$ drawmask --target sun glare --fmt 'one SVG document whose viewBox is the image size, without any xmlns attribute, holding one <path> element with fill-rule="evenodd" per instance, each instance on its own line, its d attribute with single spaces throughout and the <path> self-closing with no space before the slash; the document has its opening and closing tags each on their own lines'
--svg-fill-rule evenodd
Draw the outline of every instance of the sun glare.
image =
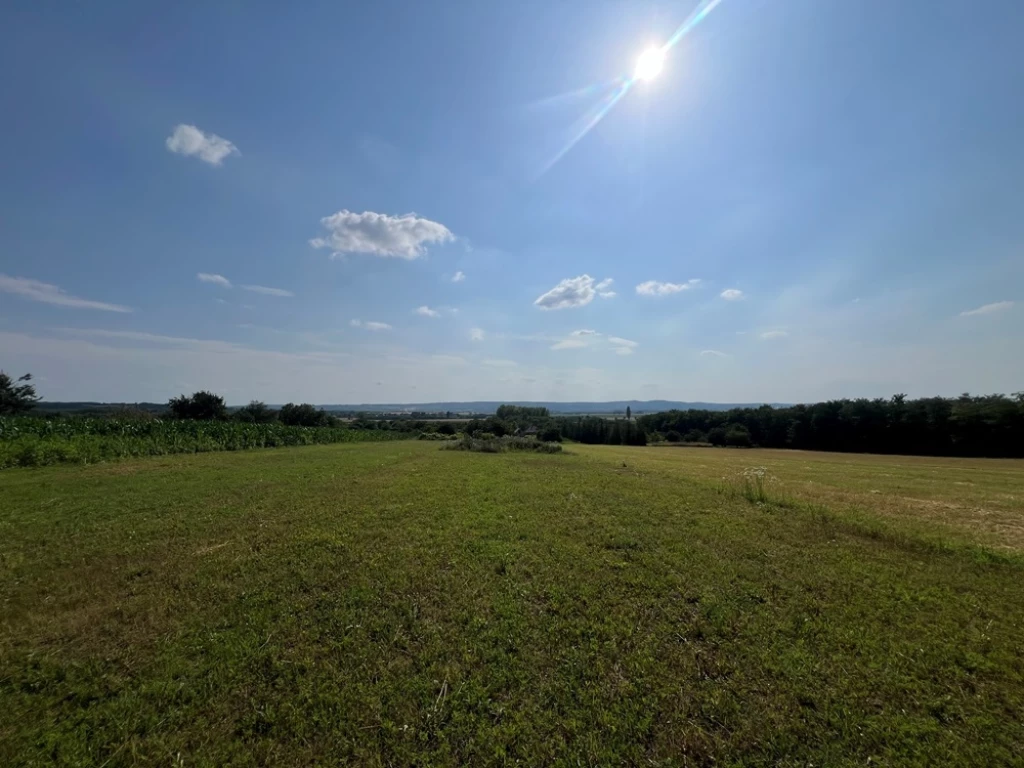
<svg viewBox="0 0 1024 768">
<path fill-rule="evenodd" d="M 635 78 L 641 80 L 651 80 L 657 76 L 661 71 L 664 63 L 665 55 L 665 50 L 660 47 L 650 47 L 641 54 L 637 62 L 635 72 Z"/>
</svg>

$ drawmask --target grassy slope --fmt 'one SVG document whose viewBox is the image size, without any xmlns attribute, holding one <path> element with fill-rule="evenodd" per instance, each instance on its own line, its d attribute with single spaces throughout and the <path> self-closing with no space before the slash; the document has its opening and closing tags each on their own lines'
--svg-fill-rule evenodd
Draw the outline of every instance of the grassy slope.
<svg viewBox="0 0 1024 768">
<path fill-rule="evenodd" d="M 920 519 L 899 515 L 865 528 L 861 506 L 828 490 L 852 478 L 844 493 L 889 499 L 921 482 L 919 460 L 856 457 L 858 472 L 820 454 L 574 447 L 574 455 L 468 454 L 410 442 L 155 458 L 103 466 L 4 471 L 0 477 L 0 764 L 81 765 L 365 764 L 370 765 L 543 764 L 754 765 L 977 764 L 1012 764 L 1024 750 L 1024 603 L 1020 598 L 1024 565 L 1013 555 L 991 562 L 968 550 L 941 550 L 919 542 Z M 813 500 L 812 479 L 824 488 L 820 501 L 837 500 L 838 515 L 826 516 L 799 505 L 757 507 L 719 487 L 747 463 L 770 464 L 786 489 Z M 993 499 L 1024 487 L 1024 462 L 979 463 L 974 474 L 942 470 L 924 485 L 934 499 L 940 482 L 956 500 Z M 890 474 L 892 486 L 872 496 L 862 473 Z M 948 534 L 987 542 L 992 531 L 952 525 Z M 1022 519 L 1019 494 L 1002 514 Z M 937 466 L 970 465 L 942 458 Z"/>
</svg>

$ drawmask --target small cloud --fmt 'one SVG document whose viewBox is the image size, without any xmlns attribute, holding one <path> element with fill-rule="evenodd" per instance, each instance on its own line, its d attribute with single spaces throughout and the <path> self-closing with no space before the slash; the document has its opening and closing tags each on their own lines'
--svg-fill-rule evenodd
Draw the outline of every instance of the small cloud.
<svg viewBox="0 0 1024 768">
<path fill-rule="evenodd" d="M 361 328 L 372 331 L 380 331 L 391 330 L 392 326 L 386 323 L 373 321 L 364 321 L 357 319 L 353 319 L 349 322 L 352 327 Z"/>
<path fill-rule="evenodd" d="M 226 288 L 232 288 L 232 283 L 225 277 L 219 274 L 205 273 L 198 273 L 197 278 L 200 282 L 214 284 Z"/>
<path fill-rule="evenodd" d="M 587 342 L 578 338 L 569 338 L 560 341 L 549 347 L 553 350 L 560 350 L 567 349 L 582 348 L 587 346 Z"/>
<path fill-rule="evenodd" d="M 334 257 L 347 253 L 365 253 L 383 257 L 394 257 L 410 260 L 425 256 L 427 244 L 444 243 L 454 240 L 455 235 L 443 225 L 412 213 L 396 216 L 372 212 L 355 213 L 347 210 L 343 210 L 330 216 L 322 218 L 321 223 L 329 232 L 326 237 L 311 239 L 310 244 L 315 248 L 329 248 Z"/>
<path fill-rule="evenodd" d="M 781 338 L 788 336 L 788 332 L 781 330 L 771 330 L 759 334 L 759 337 L 764 340 L 769 340 Z"/>
<path fill-rule="evenodd" d="M 600 336 L 601 334 L 595 330 L 589 329 L 581 329 L 570 332 L 570 336 L 576 337 L 589 336 Z"/>
<path fill-rule="evenodd" d="M 663 296 L 689 290 L 700 283 L 700 279 L 691 279 L 684 283 L 673 283 L 650 280 L 637 285 L 635 290 L 638 295 L 649 296 Z"/>
<path fill-rule="evenodd" d="M 564 279 L 553 288 L 536 299 L 534 305 L 546 310 L 554 310 L 568 308 L 576 308 L 589 304 L 598 293 L 594 279 L 585 274 L 577 277 Z M 605 280 L 597 285 L 605 285 L 610 284 L 610 280 Z"/>
<path fill-rule="evenodd" d="M 457 271 L 451 279 L 451 282 L 456 283 L 463 282 L 466 278 L 465 273 L 461 271 Z"/>
<path fill-rule="evenodd" d="M 732 301 L 739 300 L 744 298 L 744 293 L 738 289 L 727 289 L 721 292 L 720 297 L 726 300 Z"/>
<path fill-rule="evenodd" d="M 730 356 L 726 353 L 716 350 L 707 349 L 700 352 L 700 356 L 711 357 L 717 357 L 722 358 Z"/>
<path fill-rule="evenodd" d="M 231 142 L 215 134 L 204 132 L 193 125 L 179 124 L 175 128 L 172 134 L 166 140 L 166 146 L 170 151 L 187 156 L 195 156 L 207 163 L 214 166 L 220 166 L 225 158 L 231 155 L 240 155 L 238 148 Z"/>
<path fill-rule="evenodd" d="M 518 363 L 512 360 L 500 359 L 484 359 L 481 364 L 494 367 L 517 367 Z"/>
<path fill-rule="evenodd" d="M 0 291 L 19 295 L 34 301 L 72 308 L 108 311 L 123 313 L 129 313 L 133 311 L 130 307 L 79 298 L 69 294 L 58 286 L 28 278 L 14 277 L 0 274 Z"/>
<path fill-rule="evenodd" d="M 470 341 L 483 341 L 485 337 L 485 333 L 483 329 L 477 328 L 472 328 L 470 331 Z"/>
<path fill-rule="evenodd" d="M 629 355 L 633 353 L 635 349 L 639 344 L 634 341 L 619 337 L 609 336 L 607 340 L 613 347 L 614 353 L 621 355 Z"/>
<path fill-rule="evenodd" d="M 615 280 L 608 278 L 598 283 L 595 287 L 599 297 L 605 299 L 613 298 L 618 294 L 610 288 Z"/>
<path fill-rule="evenodd" d="M 440 316 L 440 312 L 425 305 L 423 305 L 414 310 L 416 314 L 427 317 L 436 318 Z"/>
<path fill-rule="evenodd" d="M 222 298 L 217 298 L 213 300 L 217 303 L 225 305 L 229 303 L 224 299 Z"/>
<path fill-rule="evenodd" d="M 990 314 L 1007 310 L 1014 306 L 1014 301 L 1002 301 L 983 305 L 974 309 L 961 312 L 960 316 L 964 317 Z"/>
<path fill-rule="evenodd" d="M 285 297 L 294 297 L 295 293 L 283 289 L 254 285 L 243 285 L 241 286 L 244 290 L 270 296 Z"/>
</svg>

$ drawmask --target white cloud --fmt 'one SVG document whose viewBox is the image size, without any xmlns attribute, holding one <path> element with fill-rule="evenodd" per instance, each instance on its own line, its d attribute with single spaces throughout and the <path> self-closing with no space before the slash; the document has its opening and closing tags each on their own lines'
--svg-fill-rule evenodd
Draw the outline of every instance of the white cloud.
<svg viewBox="0 0 1024 768">
<path fill-rule="evenodd" d="M 610 288 L 615 280 L 608 278 L 598 283 L 595 287 L 599 297 L 607 299 L 613 298 L 618 294 Z"/>
<path fill-rule="evenodd" d="M 587 342 L 578 338 L 569 338 L 560 341 L 549 347 L 553 350 L 560 350 L 567 349 L 582 348 L 587 346 Z"/>
<path fill-rule="evenodd" d="M 451 282 L 458 283 L 464 281 L 466 277 L 465 273 L 461 271 L 457 271 L 452 277 Z"/>
<path fill-rule="evenodd" d="M 677 283 L 663 282 L 651 280 L 642 283 L 636 286 L 636 293 L 645 296 L 661 296 L 668 295 L 688 290 L 700 283 L 700 279 L 691 279 L 684 283 Z"/>
<path fill-rule="evenodd" d="M 766 340 L 781 338 L 788 336 L 788 332 L 781 330 L 771 330 L 759 334 L 759 338 Z"/>
<path fill-rule="evenodd" d="M 595 330 L 589 329 L 581 329 L 570 332 L 570 336 L 576 337 L 589 336 L 597 336 L 602 335 Z"/>
<path fill-rule="evenodd" d="M 612 281 L 604 280 L 596 286 L 593 278 L 586 274 L 574 278 L 564 279 L 556 286 L 536 299 L 534 304 L 542 309 L 549 310 L 580 307 L 590 303 L 598 292 L 597 286 L 608 286 Z"/>
<path fill-rule="evenodd" d="M 257 285 L 243 285 L 241 286 L 244 290 L 265 295 L 280 297 L 295 297 L 294 293 L 290 291 L 282 289 Z"/>
<path fill-rule="evenodd" d="M 721 298 L 731 301 L 739 300 L 744 298 L 744 293 L 738 289 L 725 289 L 720 295 Z"/>
<path fill-rule="evenodd" d="M 386 323 L 373 321 L 364 321 L 357 319 L 353 319 L 349 322 L 352 327 L 361 328 L 372 331 L 378 331 L 391 330 L 392 326 Z"/>
<path fill-rule="evenodd" d="M 616 297 L 617 293 L 614 291 L 603 291 L 598 293 L 599 297 L 605 299 L 610 299 Z"/>
<path fill-rule="evenodd" d="M 700 352 L 700 356 L 707 356 L 724 358 L 729 356 L 728 354 L 720 351 L 716 350 L 707 349 Z"/>
<path fill-rule="evenodd" d="M 205 273 L 201 272 L 197 274 L 197 279 L 201 282 L 219 285 L 225 288 L 232 288 L 232 283 L 227 278 L 219 274 Z"/>
<path fill-rule="evenodd" d="M 91 309 L 124 313 L 132 312 L 132 308 L 107 303 L 79 298 L 69 294 L 58 286 L 28 278 L 14 277 L 0 274 L 0 291 L 19 295 L 34 301 L 72 308 Z"/>
<path fill-rule="evenodd" d="M 231 142 L 215 134 L 205 132 L 192 125 L 180 124 L 175 127 L 173 134 L 166 139 L 166 146 L 170 151 L 187 156 L 196 156 L 203 161 L 214 166 L 220 166 L 225 158 L 233 154 L 237 155 L 241 154 L 237 147 Z"/>
<path fill-rule="evenodd" d="M 483 329 L 477 328 L 472 328 L 470 331 L 470 339 L 473 341 L 483 341 L 485 337 L 485 333 Z"/>
<path fill-rule="evenodd" d="M 634 341 L 619 337 L 609 336 L 607 340 L 612 345 L 615 353 L 621 355 L 628 355 L 633 353 L 635 349 L 639 344 Z"/>
<path fill-rule="evenodd" d="M 445 243 L 454 240 L 454 234 L 440 223 L 419 217 L 412 213 L 396 216 L 371 212 L 355 213 L 347 210 L 343 210 L 321 219 L 321 223 L 329 232 L 327 237 L 310 239 L 310 244 L 315 248 L 330 248 L 333 256 L 348 253 L 367 253 L 382 257 L 395 257 L 410 260 L 423 256 L 426 252 L 426 244 Z"/>
<path fill-rule="evenodd" d="M 416 314 L 427 317 L 435 318 L 439 317 L 441 313 L 435 309 L 431 309 L 429 306 L 424 305 L 419 307 L 415 310 Z"/>
<path fill-rule="evenodd" d="M 1014 301 L 1002 301 L 983 305 L 974 309 L 961 312 L 960 315 L 965 317 L 989 314 L 1009 309 L 1014 305 Z"/>
</svg>

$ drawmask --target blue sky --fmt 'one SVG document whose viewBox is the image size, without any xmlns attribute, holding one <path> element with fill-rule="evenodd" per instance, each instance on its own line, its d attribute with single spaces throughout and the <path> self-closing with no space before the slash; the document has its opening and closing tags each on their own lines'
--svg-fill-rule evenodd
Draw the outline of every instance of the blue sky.
<svg viewBox="0 0 1024 768">
<path fill-rule="evenodd" d="M 722 0 L 666 53 L 661 75 L 634 84 L 581 139 L 579 135 L 647 48 L 664 44 L 699 5 L 695 2 L 448 2 L 440 3 L 19 3 L 0 8 L 0 100 L 6 107 L 0 130 L 0 366 L 15 375 L 31 370 L 46 399 L 155 400 L 207 387 L 231 401 L 398 402 L 483 399 L 590 400 L 618 398 L 793 402 L 848 396 L 930 395 L 1024 390 L 1024 180 L 1023 4 L 1010 0 L 978 4 L 937 0 Z"/>
</svg>

